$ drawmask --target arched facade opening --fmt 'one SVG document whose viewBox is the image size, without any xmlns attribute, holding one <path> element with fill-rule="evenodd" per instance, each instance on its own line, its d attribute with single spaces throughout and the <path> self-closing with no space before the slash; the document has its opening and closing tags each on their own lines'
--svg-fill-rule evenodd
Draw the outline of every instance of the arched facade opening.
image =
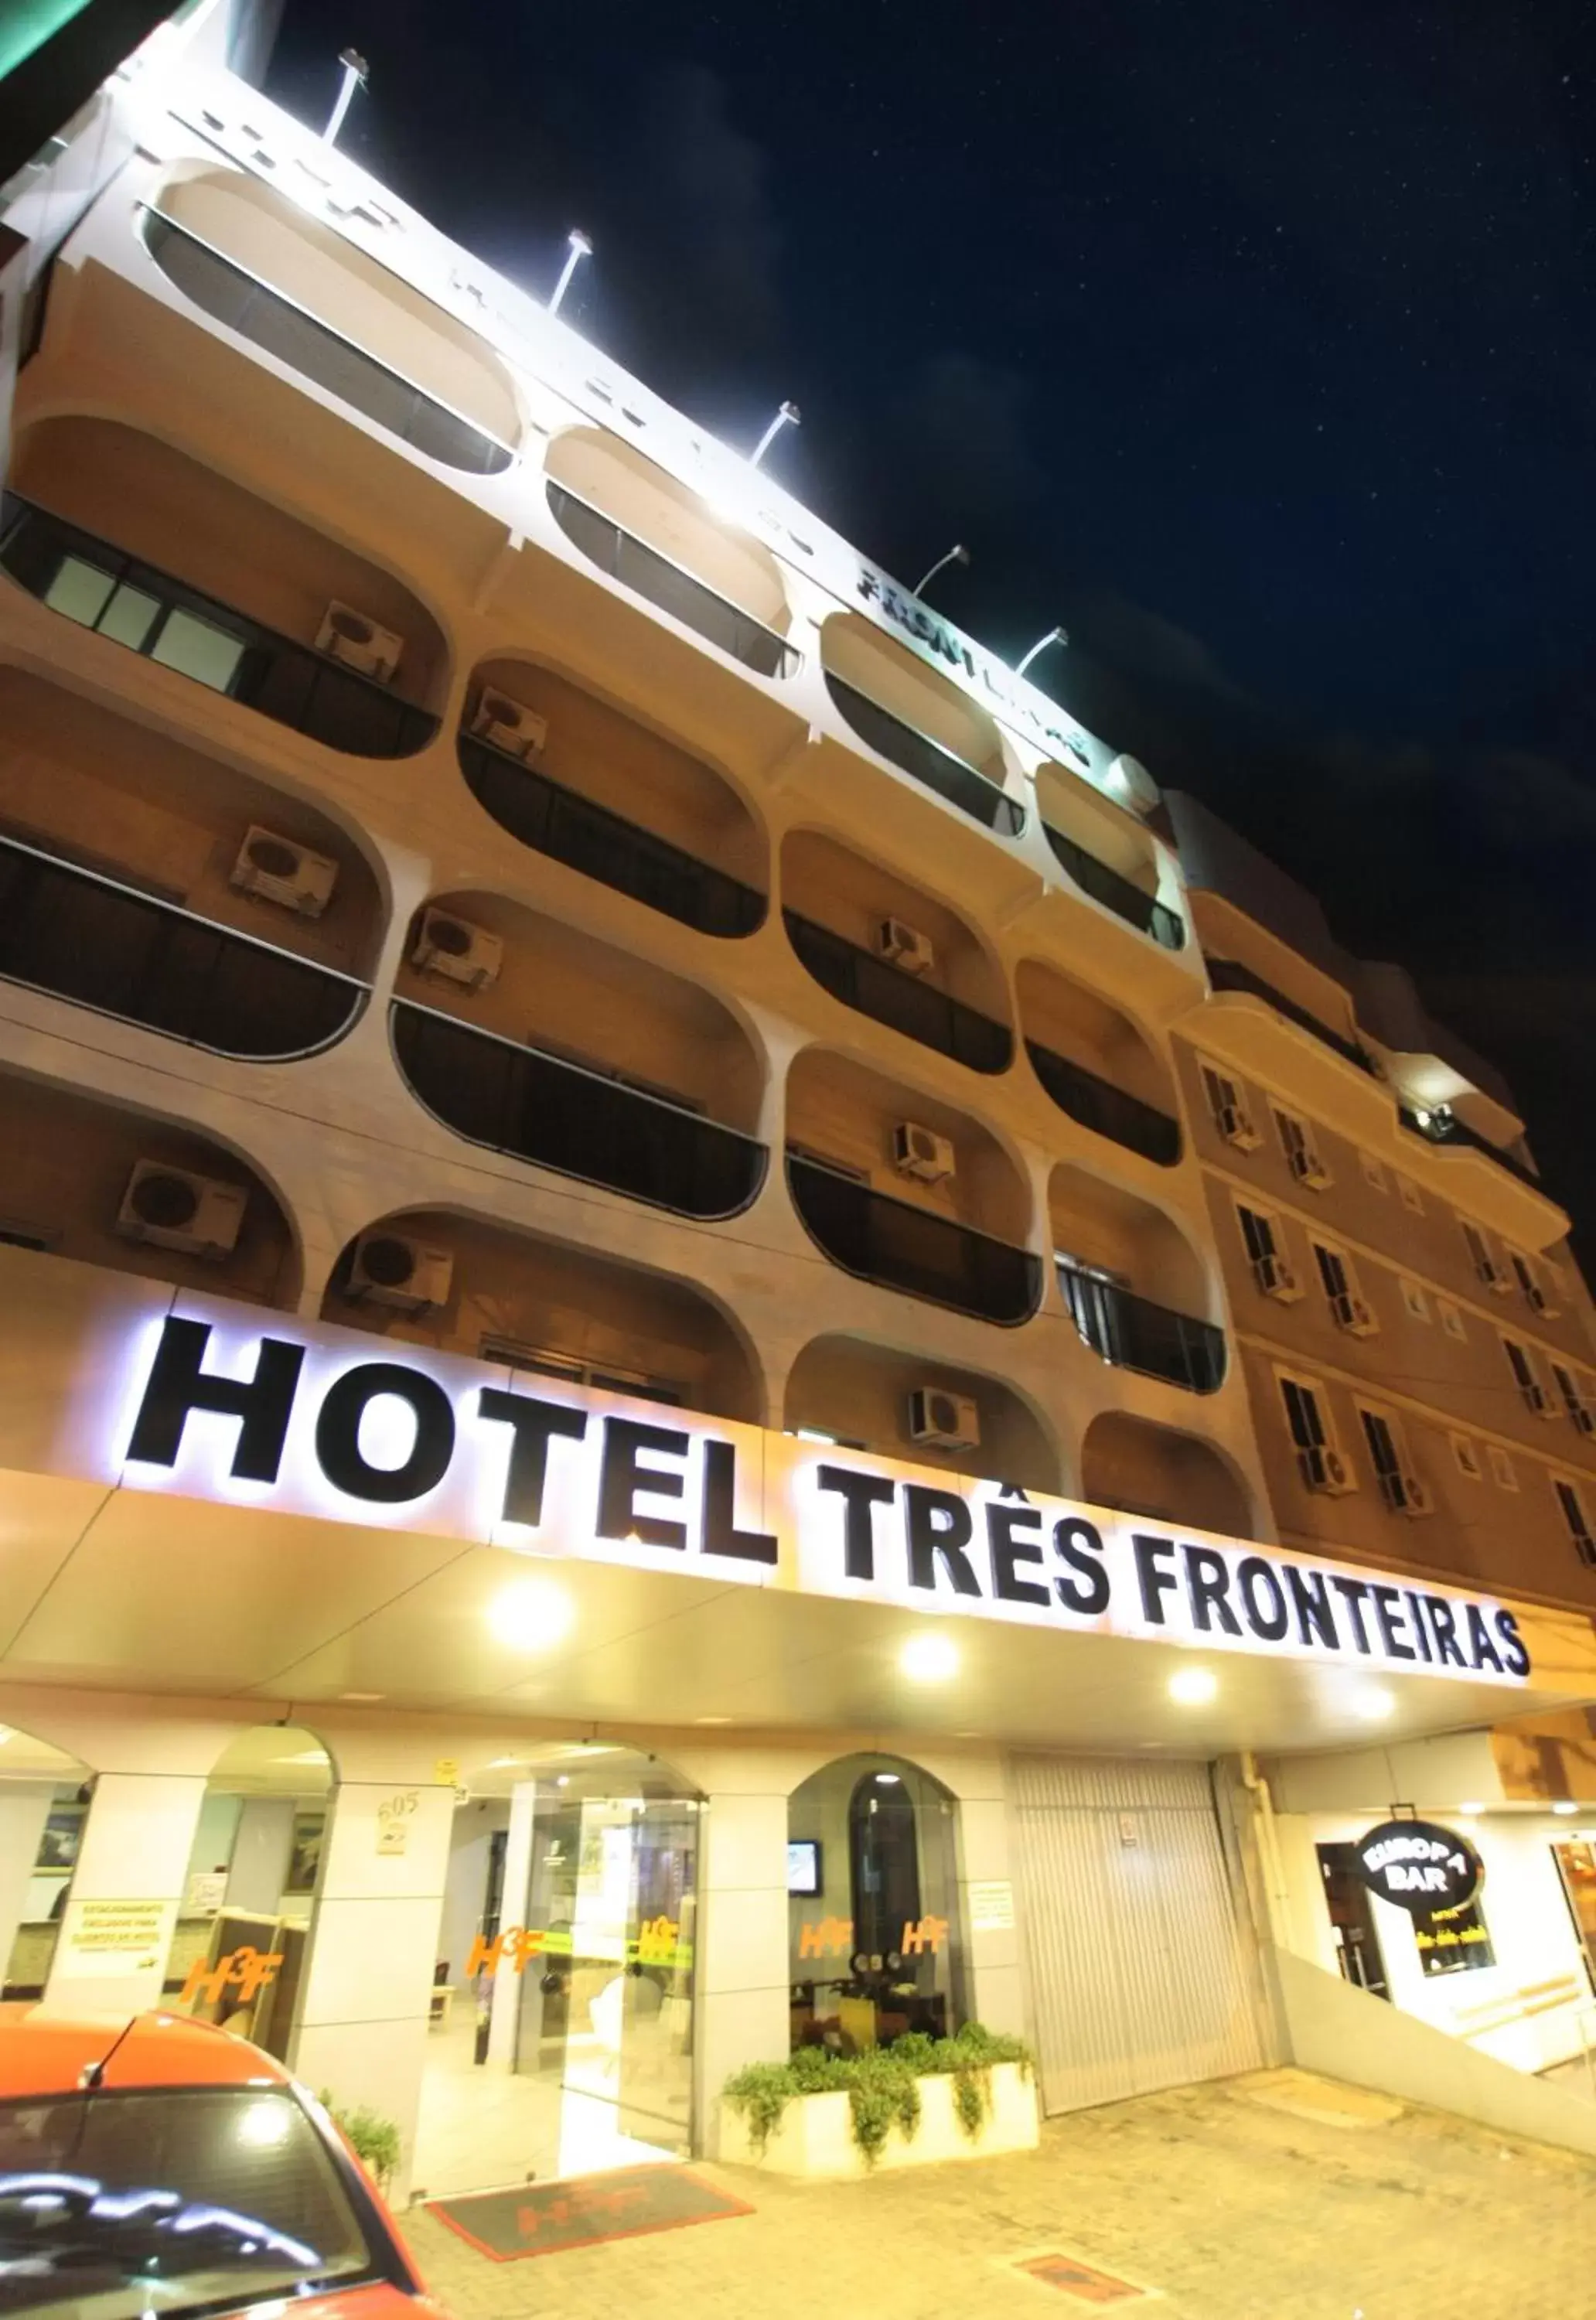
<svg viewBox="0 0 1596 2320">
<path fill-rule="evenodd" d="M 789 1431 L 825 1436 L 886 1455 L 1054 1494 L 1062 1487 L 1057 1455 L 1035 1413 L 1011 1388 L 998 1379 L 932 1362 L 907 1348 L 894 1348 L 840 1334 L 813 1339 L 799 1355 L 787 1378 L 784 1422 Z"/>
<path fill-rule="evenodd" d="M 919 782 L 1000 836 L 1013 836 L 1023 828 L 1027 812 L 1020 798 L 1005 793 L 1005 758 L 997 726 L 972 699 L 921 659 L 856 612 L 830 616 L 821 630 L 821 660 L 829 692 L 839 712 L 862 741 Z"/>
<path fill-rule="evenodd" d="M 1033 1069 L 1051 1101 L 1082 1126 L 1161 1165 L 1173 1165 L 1180 1157 L 1181 1136 L 1173 1075 L 1130 1018 L 1080 983 L 1039 959 L 1026 959 L 1018 966 L 1017 987 L 1023 1037 Z"/>
<path fill-rule="evenodd" d="M 1100 1412 L 1088 1425 L 1082 1446 L 1082 1497 L 1089 1503 L 1134 1514 L 1178 1527 L 1192 1527 L 1244 1538 L 1254 1535 L 1249 1495 L 1226 1457 L 1202 1439 L 1125 1412 Z"/>
<path fill-rule="evenodd" d="M 1223 1332 L 1204 1316 L 1211 1292 L 1201 1257 L 1183 1231 L 1163 1210 L 1107 1180 L 1066 1164 L 1055 1169 L 1049 1186 L 1049 1213 L 1060 1290 L 1083 1339 L 1102 1360 L 1202 1393 L 1215 1391 L 1224 1379 L 1227 1354 Z"/>
</svg>

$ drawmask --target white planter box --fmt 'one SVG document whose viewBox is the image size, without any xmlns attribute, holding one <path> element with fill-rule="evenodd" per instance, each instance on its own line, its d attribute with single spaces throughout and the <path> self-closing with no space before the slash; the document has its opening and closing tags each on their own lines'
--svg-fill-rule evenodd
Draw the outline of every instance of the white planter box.
<svg viewBox="0 0 1596 2320">
<path fill-rule="evenodd" d="M 991 2104 L 978 2135 L 967 2135 L 958 2120 L 954 2101 L 956 2080 L 949 2074 L 919 2078 L 922 2113 L 916 2135 L 907 2142 L 894 2124 L 875 2164 L 884 2170 L 988 2156 L 1037 2147 L 1040 2135 L 1035 2081 L 1017 2062 L 993 2064 L 989 2073 Z M 723 2099 L 720 2106 L 718 2159 L 799 2177 L 857 2177 L 872 2171 L 852 2138 L 849 2098 L 844 2090 L 793 2098 L 762 2153 L 754 2149 L 744 2116 Z"/>
</svg>

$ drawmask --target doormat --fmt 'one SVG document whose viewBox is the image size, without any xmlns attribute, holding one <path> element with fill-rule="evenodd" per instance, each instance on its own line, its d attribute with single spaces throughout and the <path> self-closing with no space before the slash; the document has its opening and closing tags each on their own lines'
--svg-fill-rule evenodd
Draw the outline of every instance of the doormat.
<svg viewBox="0 0 1596 2320">
<path fill-rule="evenodd" d="M 428 2202 L 428 2209 L 488 2259 L 502 2262 L 751 2214 L 754 2209 L 681 2165 L 657 2164 L 621 2170 L 602 2175 Z"/>
<path fill-rule="evenodd" d="M 1147 2298 L 1150 2290 L 1102 2272 L 1075 2258 L 1060 2254 L 1051 2254 L 1020 2262 L 1018 2268 L 1042 2282 L 1058 2289 L 1086 2304 L 1103 2306 Z"/>
</svg>

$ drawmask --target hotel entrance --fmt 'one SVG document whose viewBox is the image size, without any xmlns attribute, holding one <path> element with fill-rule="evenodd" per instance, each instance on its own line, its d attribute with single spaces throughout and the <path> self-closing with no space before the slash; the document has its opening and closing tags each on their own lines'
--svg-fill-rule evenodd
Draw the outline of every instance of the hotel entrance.
<svg viewBox="0 0 1596 2320">
<path fill-rule="evenodd" d="M 700 1803 L 657 1762 L 619 1748 L 564 1743 L 487 1766 L 458 1802 L 416 2142 L 414 2184 L 431 2198 L 685 2157 L 692 2148 L 693 1975 L 700 1836 Z"/>
</svg>

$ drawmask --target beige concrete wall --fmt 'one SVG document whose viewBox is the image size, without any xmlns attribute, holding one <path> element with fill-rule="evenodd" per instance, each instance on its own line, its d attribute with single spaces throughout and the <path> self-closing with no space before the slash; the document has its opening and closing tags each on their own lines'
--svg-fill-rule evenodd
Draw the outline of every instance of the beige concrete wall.
<svg viewBox="0 0 1596 2320">
<path fill-rule="evenodd" d="M 889 916 L 902 920 L 931 939 L 934 963 L 918 980 L 1005 1024 L 1009 1021 L 1009 1001 L 1003 974 L 986 944 L 954 909 L 875 859 L 818 830 L 792 830 L 784 841 L 781 871 L 784 906 L 836 932 L 863 950 L 875 954 L 880 920 Z"/>
<path fill-rule="evenodd" d="M 1056 1453 L 1036 1415 L 1001 1378 L 946 1366 L 903 1348 L 888 1348 L 838 1336 L 821 1336 L 803 1349 L 789 1373 L 783 1422 L 789 1430 L 815 1429 L 862 1443 L 879 1453 L 1047 1491 L 1061 1489 Z M 970 1398 L 976 1405 L 981 1438 L 975 1449 L 950 1451 L 912 1442 L 909 1429 L 909 1398 L 920 1387 Z"/>
</svg>

